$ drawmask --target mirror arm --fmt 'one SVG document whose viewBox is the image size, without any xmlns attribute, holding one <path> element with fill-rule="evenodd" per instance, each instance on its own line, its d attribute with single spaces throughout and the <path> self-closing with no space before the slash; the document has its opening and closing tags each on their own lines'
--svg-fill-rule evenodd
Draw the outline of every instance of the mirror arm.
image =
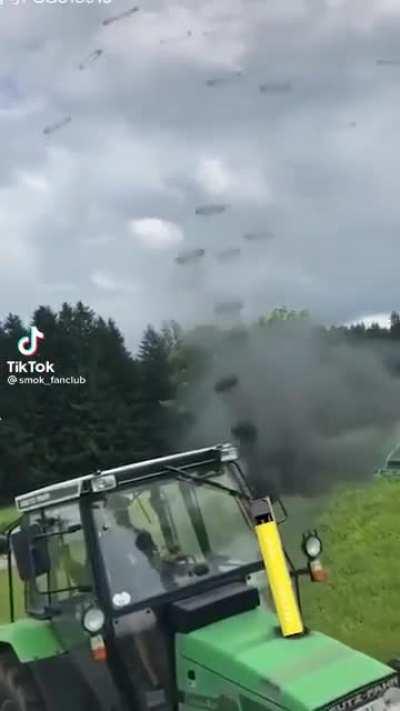
<svg viewBox="0 0 400 711">
<path fill-rule="evenodd" d="M 279 525 L 285 522 L 288 518 L 288 513 L 285 506 L 284 505 L 282 499 L 279 497 L 278 496 L 276 500 L 279 504 L 283 514 L 283 518 L 281 520 L 277 521 L 278 525 Z"/>
<path fill-rule="evenodd" d="M 34 536 L 32 540 L 40 540 L 47 539 L 53 537 L 61 537 L 65 535 L 72 534 L 81 530 L 82 530 L 82 526 L 80 523 L 79 525 L 73 526 L 63 531 L 57 531 L 49 533 L 42 533 Z"/>
<path fill-rule="evenodd" d="M 307 568 L 300 568 L 296 570 L 296 574 L 299 576 L 307 575 L 307 577 L 310 573 L 309 569 Z"/>
<path fill-rule="evenodd" d="M 56 616 L 58 616 L 62 614 L 62 610 L 61 606 L 57 605 L 46 605 L 44 608 L 43 617 L 46 619 Z"/>
<path fill-rule="evenodd" d="M 61 589 L 52 590 L 48 590 L 44 592 L 38 591 L 39 595 L 53 595 L 60 594 L 68 592 L 73 592 L 77 591 L 81 593 L 88 593 L 93 592 L 93 586 L 87 586 L 81 585 L 83 586 L 74 586 Z"/>
<path fill-rule="evenodd" d="M 14 589 L 13 569 L 12 562 L 12 552 L 11 541 L 12 529 L 10 529 L 7 534 L 7 543 L 8 547 L 7 556 L 7 571 L 8 575 L 9 597 L 9 601 L 10 619 L 11 623 L 15 623 Z"/>
</svg>

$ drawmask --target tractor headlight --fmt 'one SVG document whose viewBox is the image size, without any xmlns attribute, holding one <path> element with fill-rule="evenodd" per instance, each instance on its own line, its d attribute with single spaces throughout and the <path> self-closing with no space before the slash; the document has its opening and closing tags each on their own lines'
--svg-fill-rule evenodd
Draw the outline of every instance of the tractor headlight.
<svg viewBox="0 0 400 711">
<path fill-rule="evenodd" d="M 317 558 L 320 556 L 322 549 L 322 544 L 321 540 L 315 532 L 313 534 L 309 534 L 304 536 L 303 543 L 303 550 L 305 554 L 308 558 L 312 560 Z"/>
<path fill-rule="evenodd" d="M 100 608 L 96 607 L 90 607 L 84 614 L 82 619 L 82 623 L 85 630 L 89 633 L 93 635 L 98 634 L 103 627 L 105 623 L 105 616 L 103 612 Z"/>
</svg>

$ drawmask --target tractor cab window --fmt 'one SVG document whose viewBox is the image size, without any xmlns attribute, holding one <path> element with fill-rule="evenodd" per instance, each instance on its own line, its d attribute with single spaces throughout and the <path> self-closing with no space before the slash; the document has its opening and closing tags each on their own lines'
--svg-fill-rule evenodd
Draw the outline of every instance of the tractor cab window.
<svg viewBox="0 0 400 711">
<path fill-rule="evenodd" d="M 32 512 L 29 516 L 29 527 L 36 532 L 32 539 L 32 544 L 39 543 L 48 560 L 48 571 L 35 577 L 30 586 L 30 606 L 38 607 L 55 602 L 59 603 L 92 590 L 93 582 L 89 565 L 78 503 L 74 502 Z"/>
<path fill-rule="evenodd" d="M 259 550 L 252 528 L 239 500 L 225 492 L 208 486 L 165 476 L 118 492 L 111 492 L 93 505 L 98 541 L 103 558 L 113 609 L 119 610 L 203 581 L 260 561 Z M 213 469 L 189 470 L 193 476 L 205 478 L 233 488 L 237 486 L 228 466 Z"/>
</svg>

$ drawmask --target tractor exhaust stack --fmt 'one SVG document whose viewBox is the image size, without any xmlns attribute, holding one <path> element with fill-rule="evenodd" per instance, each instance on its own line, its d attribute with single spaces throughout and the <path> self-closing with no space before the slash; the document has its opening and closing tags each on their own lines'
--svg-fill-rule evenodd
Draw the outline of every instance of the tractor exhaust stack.
<svg viewBox="0 0 400 711">
<path fill-rule="evenodd" d="M 271 501 L 269 498 L 255 500 L 251 506 L 253 516 L 255 523 L 255 530 L 258 540 L 268 582 L 274 602 L 283 637 L 291 637 L 304 634 L 304 626 L 286 562 L 278 526 L 275 517 Z"/>
</svg>

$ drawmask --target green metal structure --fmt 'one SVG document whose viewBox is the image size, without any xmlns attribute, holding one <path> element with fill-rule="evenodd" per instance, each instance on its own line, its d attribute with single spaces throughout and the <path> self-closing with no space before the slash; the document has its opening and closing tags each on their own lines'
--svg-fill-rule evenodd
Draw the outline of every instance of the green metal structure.
<svg viewBox="0 0 400 711">
<path fill-rule="evenodd" d="M 400 443 L 390 452 L 386 459 L 383 467 L 376 472 L 375 477 L 379 479 L 400 479 Z"/>
<path fill-rule="evenodd" d="M 233 446 L 226 444 L 98 472 L 18 497 L 16 503 L 20 516 L 1 541 L 2 552 L 8 556 L 10 623 L 0 627 L 0 711 L 229 711 L 356 711 L 400 711 L 400 692 L 397 671 L 322 634 L 305 628 L 301 633 L 283 635 L 282 616 L 273 610 L 268 574 L 274 578 L 273 601 L 280 597 L 279 582 L 287 573 L 294 584 L 291 591 L 300 608 L 298 577 L 312 569 L 295 570 L 288 557 L 283 572 L 268 532 L 277 523 L 269 499 L 254 501 Z M 25 615 L 17 618 L 16 597 L 23 586 Z M 308 550 L 318 556 L 318 542 L 314 532 Z"/>
</svg>

